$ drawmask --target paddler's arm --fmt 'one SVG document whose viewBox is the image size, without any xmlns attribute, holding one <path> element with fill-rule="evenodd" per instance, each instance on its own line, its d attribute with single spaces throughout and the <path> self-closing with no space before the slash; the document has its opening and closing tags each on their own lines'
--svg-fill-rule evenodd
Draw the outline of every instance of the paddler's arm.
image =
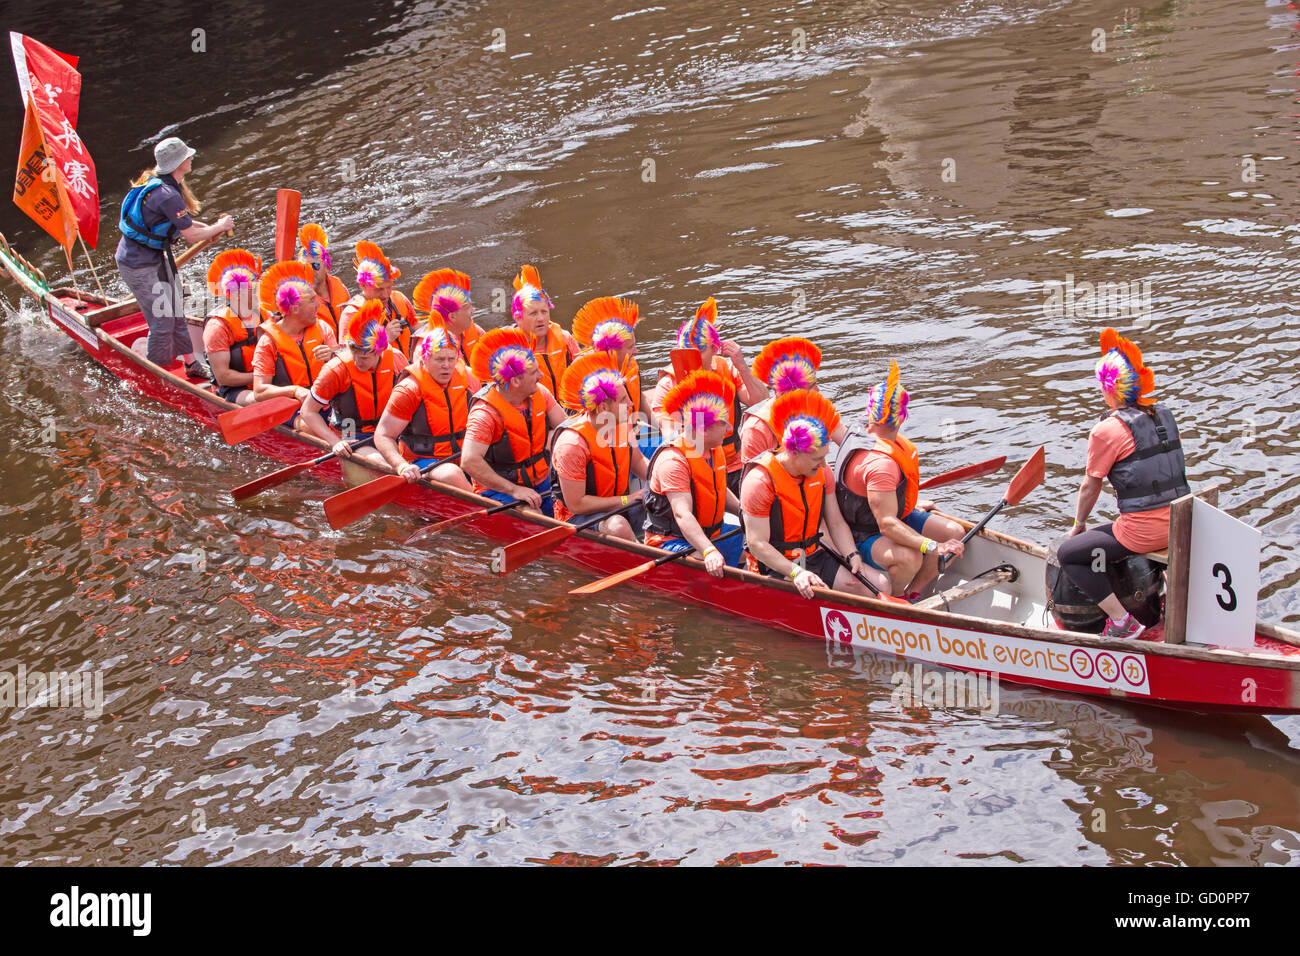
<svg viewBox="0 0 1300 956">
<path fill-rule="evenodd" d="M 219 352 L 212 352 L 208 354 L 209 365 L 215 381 L 221 386 L 251 386 L 253 381 L 253 373 L 233 371 L 230 367 L 228 350 Z"/>
<path fill-rule="evenodd" d="M 882 534 L 896 544 L 919 551 L 928 540 L 925 536 L 915 531 L 902 520 L 896 512 L 898 499 L 895 491 L 873 491 L 868 488 L 867 499 Z M 942 542 L 927 550 L 926 556 L 933 554 L 943 555 L 950 554 L 961 556 L 964 550 L 964 543 L 957 538 Z"/>
<path fill-rule="evenodd" d="M 483 487 L 506 494 L 517 500 L 523 501 L 532 508 L 537 509 L 541 507 L 541 495 L 531 488 L 516 484 L 498 474 L 489 466 L 484 457 L 488 446 L 482 442 L 466 438 L 461 455 L 461 466 L 466 475 Z"/>
<path fill-rule="evenodd" d="M 694 513 L 692 497 L 690 491 L 674 492 L 669 491 L 667 497 L 678 526 L 687 542 L 695 549 L 697 556 L 702 558 L 709 573 L 716 577 L 722 577 L 725 561 L 721 554 L 704 533 Z"/>
<path fill-rule="evenodd" d="M 726 495 L 726 511 L 732 515 L 742 516 L 742 508 L 739 498 L 728 488 Z"/>
<path fill-rule="evenodd" d="M 1102 490 L 1104 479 L 1086 475 L 1079 489 L 1076 507 L 1075 522 L 1069 535 L 1073 536 L 1082 533 L 1086 530 L 1086 524 Z"/>
<path fill-rule="evenodd" d="M 288 397 L 300 401 L 306 398 L 308 394 L 308 389 L 304 387 L 291 385 L 285 386 L 275 386 L 269 377 L 253 373 L 253 388 L 255 401 L 264 401 L 279 397 Z"/>
<path fill-rule="evenodd" d="M 347 443 L 339 433 L 329 426 L 321 412 L 327 407 L 318 402 L 309 390 L 302 403 L 299 419 L 303 424 L 304 430 L 330 445 L 335 454 L 342 458 L 350 459 L 354 456 Z"/>
<path fill-rule="evenodd" d="M 566 420 L 567 416 L 566 410 L 557 403 L 549 407 L 547 411 L 547 418 L 548 428 L 552 429 L 556 428 Z"/>
<path fill-rule="evenodd" d="M 224 215 L 216 223 L 209 225 L 197 220 L 192 220 L 190 228 L 181 230 L 180 234 L 189 244 L 195 244 L 220 235 L 231 230 L 233 226 L 233 219 L 228 215 Z"/>
<path fill-rule="evenodd" d="M 630 447 L 630 466 L 632 474 L 644 481 L 648 481 L 648 461 L 640 449 L 639 445 L 633 444 Z"/>
<path fill-rule="evenodd" d="M 842 515 L 834 492 L 824 495 L 822 510 L 822 523 L 828 532 L 831 541 L 835 549 L 840 555 L 848 558 L 851 573 L 860 574 L 864 571 L 864 563 L 853 539 L 852 533 Z"/>
<path fill-rule="evenodd" d="M 409 482 L 414 482 L 419 476 L 419 466 L 404 459 L 397 445 L 397 441 L 409 423 L 385 409 L 376 428 L 373 444 L 375 449 L 381 454 L 386 463 Z"/>
<path fill-rule="evenodd" d="M 767 396 L 767 387 L 754 376 L 749 363 L 745 361 L 741 347 L 733 340 L 723 340 L 721 354 L 728 359 L 739 374 L 742 384 L 738 391 L 741 403 L 746 406 L 752 405 L 764 400 Z"/>
<path fill-rule="evenodd" d="M 642 499 L 644 489 L 639 489 L 626 496 L 599 496 L 586 494 L 585 479 L 576 481 L 557 475 L 565 503 L 574 514 L 582 515 L 614 510 L 634 501 L 638 501 Z"/>
<path fill-rule="evenodd" d="M 743 517 L 745 525 L 745 537 L 746 545 L 755 558 L 765 566 L 780 573 L 788 580 L 792 581 L 802 597 L 812 598 L 812 588 L 828 586 L 816 574 L 801 568 L 775 548 L 770 541 L 770 517 L 746 513 Z"/>
</svg>

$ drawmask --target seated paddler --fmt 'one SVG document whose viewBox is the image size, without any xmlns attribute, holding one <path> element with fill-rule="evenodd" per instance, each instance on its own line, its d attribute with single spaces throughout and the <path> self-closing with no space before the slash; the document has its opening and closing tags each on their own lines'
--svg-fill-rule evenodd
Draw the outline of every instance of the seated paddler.
<svg viewBox="0 0 1300 956">
<path fill-rule="evenodd" d="M 547 451 L 549 431 L 563 423 L 566 415 L 552 394 L 539 384 L 541 375 L 529 338 L 516 327 L 492 329 L 479 340 L 472 353 L 473 375 L 487 384 L 479 391 L 468 417 L 461 464 L 478 493 L 505 503 L 518 500 L 550 516 L 554 513 Z"/>
<path fill-rule="evenodd" d="M 579 352 L 578 342 L 557 323 L 551 320 L 553 302 L 541 284 L 540 276 L 536 268 L 525 264 L 512 283 L 516 291 L 511 304 L 511 312 L 517 328 L 527 337 L 540 371 L 540 383 L 554 396 L 558 396 L 560 380 L 569 363 Z"/>
<path fill-rule="evenodd" d="M 712 576 L 722 577 L 724 566 L 740 567 L 743 551 L 743 534 L 723 538 L 725 513 L 740 514 L 740 499 L 728 488 L 727 465 L 722 445 L 732 430 L 730 415 L 735 401 L 733 384 L 714 371 L 694 371 L 665 395 L 661 410 L 674 424 L 675 438 L 660 445 L 650 460 L 648 487 L 644 499 L 646 514 L 645 543 L 670 551 L 694 550 Z"/>
<path fill-rule="evenodd" d="M 378 465 L 384 464 L 384 456 L 369 444 L 353 450 L 349 446 L 355 439 L 374 435 L 382 412 L 388 404 L 398 378 L 407 365 L 406 359 L 389 346 L 382 304 L 369 301 L 350 313 L 345 325 L 345 346 L 342 352 L 329 360 L 318 375 L 302 404 L 304 430 L 327 443 L 343 459 L 357 458 Z M 328 423 L 322 413 L 329 409 Z"/>
<path fill-rule="evenodd" d="M 444 461 L 463 452 L 470 405 L 474 392 L 478 390 L 478 381 L 464 369 L 456 341 L 445 327 L 435 326 L 414 341 L 415 359 L 395 386 L 375 433 L 375 447 L 389 465 L 410 482 L 417 481 L 423 469 L 437 462 L 442 462 L 428 474 L 428 478 L 470 491 L 471 486 L 458 460 Z"/>
<path fill-rule="evenodd" d="M 439 326 L 444 327 L 460 356 L 462 370 L 468 370 L 473 347 L 485 332 L 473 319 L 474 309 L 471 298 L 471 281 L 467 274 L 449 268 L 431 271 L 422 278 L 413 291 L 412 296 L 416 309 L 425 316 L 425 324 L 416 329 L 416 338 Z"/>
<path fill-rule="evenodd" d="M 826 463 L 832 435 L 840 424 L 840 416 L 826 397 L 805 389 L 794 389 L 773 400 L 768 418 L 780 439 L 777 451 L 765 451 L 747 465 L 741 495 L 749 569 L 792 581 L 802 596 L 811 599 L 814 588 L 831 588 L 870 596 L 871 592 L 854 574 L 868 575 L 880 590 L 890 586 L 883 572 L 867 568 L 837 505 L 833 474 Z M 846 570 L 829 551 L 829 547 L 848 560 L 850 568 Z"/>
<path fill-rule="evenodd" d="M 240 406 L 253 404 L 253 358 L 261 324 L 269 318 L 259 308 L 258 287 L 261 271 L 260 259 L 244 249 L 231 249 L 216 255 L 208 271 L 207 279 L 210 292 L 228 303 L 220 312 L 208 318 L 204 326 L 203 339 L 217 395 Z"/>
<path fill-rule="evenodd" d="M 311 268 L 299 261 L 284 261 L 271 266 L 263 275 L 259 287 L 260 300 L 264 312 L 276 313 L 263 323 L 253 359 L 253 389 L 256 401 L 288 396 L 301 402 L 307 398 L 311 386 L 325 364 L 338 349 L 333 333 L 317 319 L 318 300 L 313 288 Z M 295 428 L 305 428 L 300 412 L 293 419 Z"/>
<path fill-rule="evenodd" d="M 770 397 L 747 408 L 742 416 L 740 458 L 746 465 L 764 452 L 780 450 L 777 433 L 771 421 L 771 410 L 774 399 L 791 391 L 802 389 L 817 391 L 817 374 L 821 360 L 821 353 L 818 347 L 808 339 L 800 337 L 787 337 L 768 343 L 756 358 L 752 366 L 753 376 L 768 387 Z M 848 431 L 841 422 L 832 430 L 831 439 L 835 444 L 842 444 Z"/>
<path fill-rule="evenodd" d="M 557 430 L 553 443 L 552 464 L 560 494 L 555 503 L 555 517 L 567 521 L 577 518 L 592 522 L 602 515 L 641 500 L 643 489 L 630 492 L 630 477 L 647 478 L 647 463 L 639 447 L 631 440 L 635 422 L 622 365 L 614 353 L 602 351 L 582 354 L 566 369 L 561 381 L 561 403 L 568 407 L 582 408 L 582 412 L 566 420 Z M 600 531 L 636 541 L 634 530 L 644 523 L 644 509 L 639 506 L 623 513 L 610 515 L 597 523 Z"/>
<path fill-rule="evenodd" d="M 901 384 L 897 363 L 892 361 L 887 378 L 872 388 L 859 426 L 851 430 L 839 451 L 835 473 L 838 503 L 862 556 L 871 567 L 889 574 L 891 594 L 914 600 L 937 576 L 940 555 L 964 553 L 961 524 L 933 513 L 934 501 L 919 501 L 919 456 L 914 443 L 899 434 L 908 414 L 908 394 Z"/>
</svg>

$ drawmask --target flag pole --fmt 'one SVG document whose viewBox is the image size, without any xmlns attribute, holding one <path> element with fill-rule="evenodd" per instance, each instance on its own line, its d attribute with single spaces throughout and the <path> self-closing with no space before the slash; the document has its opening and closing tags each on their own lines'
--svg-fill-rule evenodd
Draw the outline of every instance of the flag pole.
<svg viewBox="0 0 1300 956">
<path fill-rule="evenodd" d="M 106 307 L 109 303 L 101 283 L 92 261 L 87 247 L 78 229 L 77 235 L 90 268 L 100 295 L 103 300 Z"/>
</svg>

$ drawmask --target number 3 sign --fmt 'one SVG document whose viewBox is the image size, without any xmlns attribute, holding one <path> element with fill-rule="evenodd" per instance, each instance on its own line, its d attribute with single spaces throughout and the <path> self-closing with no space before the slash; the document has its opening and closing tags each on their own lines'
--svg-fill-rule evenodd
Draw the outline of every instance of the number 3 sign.
<svg viewBox="0 0 1300 956">
<path fill-rule="evenodd" d="M 1225 646 L 1250 651 L 1254 646 L 1262 533 L 1200 499 L 1192 501 L 1191 541 L 1188 571 L 1186 638 L 1188 642 Z"/>
</svg>

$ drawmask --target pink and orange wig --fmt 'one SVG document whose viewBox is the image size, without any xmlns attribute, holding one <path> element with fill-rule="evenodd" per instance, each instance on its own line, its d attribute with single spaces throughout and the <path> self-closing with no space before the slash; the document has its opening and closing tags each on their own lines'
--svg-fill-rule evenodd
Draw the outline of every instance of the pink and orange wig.
<svg viewBox="0 0 1300 956">
<path fill-rule="evenodd" d="M 419 339 L 415 347 L 418 360 L 422 363 L 427 363 L 436 352 L 447 350 L 458 354 L 458 349 L 449 332 L 442 325 L 431 325 Z"/>
<path fill-rule="evenodd" d="M 1118 335 L 1114 328 L 1106 328 L 1101 335 L 1100 342 L 1102 357 L 1096 364 L 1095 372 L 1100 387 L 1105 394 L 1115 396 L 1126 406 L 1147 406 L 1155 403 L 1155 398 L 1149 394 L 1154 390 L 1154 376 L 1152 371 L 1145 366 L 1140 349 L 1131 341 Z"/>
<path fill-rule="evenodd" d="M 506 387 L 516 378 L 536 368 L 536 361 L 526 336 L 514 326 L 490 330 L 475 344 L 471 357 L 471 365 L 475 376 L 482 382 L 492 381 L 502 388 Z"/>
<path fill-rule="evenodd" d="M 717 303 L 711 296 L 698 308 L 695 317 L 682 325 L 677 336 L 677 348 L 694 348 L 702 351 L 706 347 L 715 352 L 721 351 L 721 338 L 715 326 L 717 318 Z"/>
<path fill-rule="evenodd" d="M 322 226 L 316 223 L 307 223 L 300 229 L 298 238 L 301 248 L 298 259 L 310 265 L 312 261 L 317 260 L 321 261 L 327 269 L 331 268 L 332 262 L 328 249 L 328 241 L 326 233 Z"/>
<path fill-rule="evenodd" d="M 900 428 L 907 418 L 909 395 L 901 385 L 898 365 L 896 361 L 892 361 L 886 380 L 877 384 L 871 389 L 862 418 L 867 425 L 895 429 Z"/>
<path fill-rule="evenodd" d="M 260 303 L 263 309 L 285 314 L 305 298 L 313 294 L 312 283 L 313 279 L 311 267 L 294 259 L 273 264 L 263 275 L 260 286 Z"/>
<path fill-rule="evenodd" d="M 698 370 L 689 374 L 684 380 L 673 387 L 664 398 L 663 407 L 664 415 L 677 418 L 688 432 L 702 432 L 718 422 L 734 426 L 730 419 L 735 393 L 734 385 L 715 372 Z"/>
<path fill-rule="evenodd" d="M 356 246 L 354 261 L 359 285 L 373 287 L 390 280 L 396 280 L 402 273 L 395 268 L 376 244 L 368 241 L 359 241 Z"/>
<path fill-rule="evenodd" d="M 616 358 L 607 352 L 590 352 L 579 356 L 565 370 L 559 386 L 561 404 L 574 409 L 582 409 L 590 412 L 603 405 L 617 400 L 626 382 L 623 374 L 616 364 Z"/>
<path fill-rule="evenodd" d="M 757 356 L 752 367 L 755 377 L 769 387 L 778 396 L 795 389 L 810 389 L 816 384 L 816 373 L 820 365 L 821 354 L 817 346 L 807 339 L 799 337 L 789 337 L 770 342 Z"/>
<path fill-rule="evenodd" d="M 444 323 L 452 314 L 470 303 L 470 280 L 467 274 L 451 269 L 441 269 L 430 272 L 422 278 L 413 291 L 412 299 L 416 308 L 433 322 L 435 313 Z"/>
<path fill-rule="evenodd" d="M 628 300 L 614 297 L 602 297 L 586 302 L 574 317 L 572 328 L 573 337 L 584 347 L 607 352 L 614 352 L 632 345 L 635 341 L 634 330 L 639 318 L 637 305 Z"/>
<path fill-rule="evenodd" d="M 803 389 L 795 389 L 782 394 L 773 400 L 770 418 L 781 447 L 792 453 L 809 453 L 819 451 L 827 446 L 831 436 L 840 425 L 840 417 L 831 402 L 819 393 Z"/>
<path fill-rule="evenodd" d="M 257 283 L 261 273 L 261 259 L 243 249 L 236 248 L 224 251 L 215 257 L 209 268 L 207 275 L 208 286 L 211 293 L 233 299 L 238 293 L 241 286 L 246 285 L 251 286 Z"/>
<path fill-rule="evenodd" d="M 518 318 L 522 315 L 527 304 L 531 302 L 543 302 L 549 310 L 554 308 L 552 301 L 542 286 L 538 270 L 530 265 L 524 265 L 518 275 L 514 278 L 513 283 L 516 292 L 512 300 L 511 312 L 514 317 Z"/>
<path fill-rule="evenodd" d="M 345 340 L 347 344 L 366 352 L 383 352 L 389 345 L 385 321 L 384 304 L 377 300 L 368 300 L 353 312 L 347 323 L 345 331 Z"/>
</svg>

